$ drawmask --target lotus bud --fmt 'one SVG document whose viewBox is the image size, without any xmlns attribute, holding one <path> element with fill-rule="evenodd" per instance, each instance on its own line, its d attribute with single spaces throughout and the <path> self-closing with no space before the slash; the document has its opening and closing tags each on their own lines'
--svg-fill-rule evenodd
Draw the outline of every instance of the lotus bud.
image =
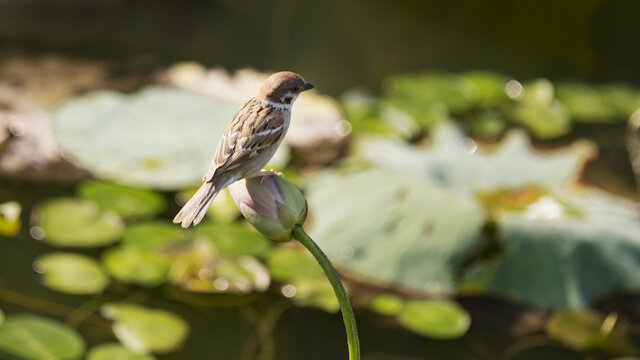
<svg viewBox="0 0 640 360">
<path fill-rule="evenodd" d="M 306 200 L 301 190 L 283 177 L 274 175 L 261 175 L 256 177 L 244 179 L 236 182 L 229 186 L 230 193 L 243 216 L 259 231 L 268 238 L 275 241 L 291 241 L 292 231 L 297 225 L 302 225 L 306 217 L 307 211 L 307 205 Z"/>
</svg>

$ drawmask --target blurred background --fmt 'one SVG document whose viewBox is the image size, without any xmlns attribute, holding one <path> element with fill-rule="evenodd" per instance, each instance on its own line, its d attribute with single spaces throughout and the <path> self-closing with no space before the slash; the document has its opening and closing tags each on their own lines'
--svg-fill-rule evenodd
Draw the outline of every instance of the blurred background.
<svg viewBox="0 0 640 360">
<path fill-rule="evenodd" d="M 327 253 L 345 279 L 356 313 L 364 360 L 640 359 L 640 215 L 638 210 L 640 171 L 640 29 L 637 25 L 640 2 L 607 0 L 514 2 L 498 1 L 256 1 L 0 0 L 0 359 L 346 359 L 346 337 L 334 294 L 313 259 L 296 243 L 273 244 L 245 223 L 227 191 L 218 196 L 201 226 L 184 231 L 169 221 L 198 186 L 223 131 L 237 110 L 272 72 L 291 69 L 317 87 L 297 100 L 287 139 L 268 167 L 281 171 L 306 192 L 310 210 L 305 228 Z"/>
</svg>

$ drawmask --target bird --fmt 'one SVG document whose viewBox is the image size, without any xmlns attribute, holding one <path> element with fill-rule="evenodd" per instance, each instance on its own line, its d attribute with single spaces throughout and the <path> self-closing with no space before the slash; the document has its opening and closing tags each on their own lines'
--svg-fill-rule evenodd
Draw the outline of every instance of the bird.
<svg viewBox="0 0 640 360">
<path fill-rule="evenodd" d="M 203 178 L 204 183 L 176 215 L 173 222 L 187 228 L 193 224 L 194 226 L 201 222 L 215 196 L 227 186 L 241 179 L 261 175 L 276 174 L 271 171 L 263 171 L 263 168 L 273 156 L 286 134 L 290 123 L 292 105 L 301 92 L 311 89 L 315 87 L 298 74 L 287 70 L 270 75 L 260 88 L 257 95 L 246 102 L 234 116 L 220 140 L 207 172 Z"/>
</svg>

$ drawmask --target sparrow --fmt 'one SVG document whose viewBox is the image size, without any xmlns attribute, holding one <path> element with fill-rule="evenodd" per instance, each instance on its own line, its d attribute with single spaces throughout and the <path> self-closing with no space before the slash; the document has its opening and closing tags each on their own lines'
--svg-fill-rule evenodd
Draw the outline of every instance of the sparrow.
<svg viewBox="0 0 640 360">
<path fill-rule="evenodd" d="M 172 221 L 184 228 L 197 224 L 202 220 L 215 196 L 223 189 L 229 185 L 241 179 L 273 172 L 263 172 L 262 169 L 273 156 L 286 134 L 290 122 L 292 105 L 301 92 L 312 89 L 313 85 L 307 82 L 299 75 L 292 72 L 285 71 L 273 74 L 264 82 L 256 96 L 245 103 L 235 115 L 226 129 L 220 141 L 207 173 L 203 178 L 204 183 L 178 213 Z"/>
</svg>

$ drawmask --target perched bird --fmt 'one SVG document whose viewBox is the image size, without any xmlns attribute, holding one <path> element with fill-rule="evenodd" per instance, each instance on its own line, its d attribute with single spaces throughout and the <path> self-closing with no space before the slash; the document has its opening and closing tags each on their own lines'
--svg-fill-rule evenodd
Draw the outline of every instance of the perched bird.
<svg viewBox="0 0 640 360">
<path fill-rule="evenodd" d="M 306 81 L 298 74 L 286 71 L 273 74 L 264 83 L 256 96 L 245 103 L 232 119 L 219 143 L 207 174 L 203 177 L 204 183 L 173 219 L 173 223 L 180 223 L 183 228 L 198 224 L 202 220 L 215 196 L 223 189 L 234 182 L 244 178 L 259 175 L 262 169 L 272 157 L 285 136 L 290 122 L 292 105 L 301 92 L 315 87 Z"/>
</svg>

